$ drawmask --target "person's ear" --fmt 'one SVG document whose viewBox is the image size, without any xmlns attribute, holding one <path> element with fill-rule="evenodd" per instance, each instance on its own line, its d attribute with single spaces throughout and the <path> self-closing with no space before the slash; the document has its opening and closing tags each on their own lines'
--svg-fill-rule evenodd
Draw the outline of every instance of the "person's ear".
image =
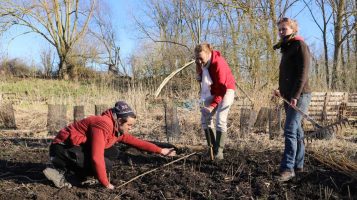
<svg viewBox="0 0 357 200">
<path fill-rule="evenodd" d="M 123 119 L 119 118 L 117 120 L 119 126 L 122 125 L 122 120 Z"/>
</svg>

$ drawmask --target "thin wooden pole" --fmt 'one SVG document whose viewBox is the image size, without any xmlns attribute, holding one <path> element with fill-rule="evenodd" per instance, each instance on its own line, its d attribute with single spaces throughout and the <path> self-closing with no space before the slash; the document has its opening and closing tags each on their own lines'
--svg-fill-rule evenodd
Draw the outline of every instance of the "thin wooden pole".
<svg viewBox="0 0 357 200">
<path fill-rule="evenodd" d="M 168 81 L 173 77 L 179 72 L 181 71 L 195 62 L 195 60 L 192 60 L 186 63 L 185 64 L 185 65 L 178 69 L 177 69 L 171 73 L 171 74 L 166 77 L 157 89 L 154 95 L 156 99 L 158 97 L 161 91 Z"/>
<path fill-rule="evenodd" d="M 197 153 L 195 152 L 190 154 L 189 154 L 180 158 L 165 164 L 162 166 L 155 168 L 137 176 L 136 176 L 128 181 L 116 187 L 116 188 L 120 188 L 137 179 L 145 175 L 155 171 L 161 168 L 165 167 L 181 160 L 189 157 Z"/>
</svg>

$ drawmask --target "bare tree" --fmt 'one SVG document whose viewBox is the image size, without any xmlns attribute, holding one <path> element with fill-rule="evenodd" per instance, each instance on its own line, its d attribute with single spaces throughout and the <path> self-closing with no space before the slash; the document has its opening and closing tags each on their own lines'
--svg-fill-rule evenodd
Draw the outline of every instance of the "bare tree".
<svg viewBox="0 0 357 200">
<path fill-rule="evenodd" d="M 334 15 L 334 53 L 333 60 L 332 77 L 331 82 L 332 80 L 332 87 L 333 89 L 337 89 L 339 85 L 339 73 L 341 66 L 341 48 L 342 44 L 350 35 L 357 25 L 356 23 L 351 24 L 351 26 L 347 27 L 343 26 L 345 20 L 349 20 L 354 14 L 357 11 L 355 10 L 350 11 L 346 10 L 346 3 L 349 3 L 349 1 L 343 0 L 338 1 L 332 0 L 330 0 L 330 3 L 333 10 Z"/>
<path fill-rule="evenodd" d="M 326 79 L 327 87 L 330 87 L 330 78 L 329 61 L 327 36 L 328 36 L 327 28 L 332 16 L 332 13 L 327 13 L 326 8 L 327 2 L 324 0 L 316 0 L 315 3 L 317 6 L 321 11 L 321 13 L 319 12 L 314 12 L 312 9 L 312 5 L 309 4 L 304 0 L 304 2 L 307 7 L 309 11 L 311 16 L 321 32 L 323 41 L 324 53 L 324 63 L 325 67 Z M 317 18 L 316 13 L 320 13 L 322 18 L 322 22 L 320 23 Z"/>
<path fill-rule="evenodd" d="M 355 90 L 357 86 L 357 82 L 355 78 L 357 72 L 355 67 L 356 61 L 357 60 L 352 58 L 354 57 L 353 52 L 356 52 L 353 47 L 354 47 L 354 43 L 353 42 L 357 33 L 356 28 L 357 30 L 356 22 L 357 24 L 357 20 L 356 15 L 357 17 L 356 1 L 348 0 L 347 0 L 345 6 L 345 13 L 346 17 L 344 19 L 344 33 L 346 33 L 350 27 L 351 32 L 346 38 L 342 45 L 343 45 L 341 49 L 342 66 L 342 70 L 343 85 L 347 89 L 349 89 L 353 91 Z"/>
<path fill-rule="evenodd" d="M 235 1 L 208 0 L 219 13 L 215 16 L 220 16 L 218 21 L 220 32 L 217 33 L 223 38 L 220 40 L 228 40 L 222 46 L 222 50 L 228 54 L 228 52 L 232 52 L 228 59 L 233 72 L 236 76 L 240 76 L 240 68 L 241 68 L 239 60 L 239 40 L 241 32 L 240 29 L 242 28 L 240 22 L 242 19 L 243 14 L 247 9 L 247 5 L 241 2 Z M 227 27 L 222 26 L 227 23 Z M 228 30 L 226 31 L 223 30 Z"/>
<path fill-rule="evenodd" d="M 334 11 L 335 9 L 334 16 L 334 54 L 333 58 L 332 79 L 332 89 L 336 89 L 338 85 L 338 71 L 340 67 L 341 58 L 341 49 L 340 49 L 342 44 L 341 37 L 342 39 L 343 19 L 343 15 L 345 4 L 345 0 L 341 0 L 337 2 L 333 1 L 330 2 L 333 6 Z"/>
<path fill-rule="evenodd" d="M 105 7 L 101 7 L 101 9 L 98 9 L 93 18 L 94 23 L 96 27 L 95 29 L 90 31 L 99 41 L 103 45 L 104 49 L 103 56 L 99 56 L 101 57 L 99 62 L 104 64 L 108 66 L 108 71 L 109 73 L 118 75 L 120 73 L 119 66 L 122 66 L 122 71 L 123 75 L 128 75 L 127 69 L 123 66 L 120 55 L 120 47 L 118 43 L 117 38 L 116 31 L 112 24 L 112 19 L 111 12 L 107 12 L 110 8 Z"/>
<path fill-rule="evenodd" d="M 29 1 L 25 0 L 4 0 L 0 2 L 0 12 L 7 17 L 7 21 L 1 21 L 1 26 L 7 25 L 10 21 L 12 26 L 21 26 L 28 29 L 21 34 L 34 33 L 38 34 L 55 47 L 59 60 L 59 75 L 61 78 L 68 79 L 70 72 L 74 66 L 69 63 L 69 57 L 72 49 L 78 40 L 84 36 L 87 30 L 95 5 L 96 0 L 89 0 L 85 1 L 75 0 L 33 0 Z"/>
<path fill-rule="evenodd" d="M 151 47 L 153 52 L 143 60 L 138 54 L 135 58 L 135 71 L 139 71 L 140 66 L 146 69 L 141 72 L 159 75 L 164 74 L 175 66 L 175 61 L 179 58 L 192 57 L 192 49 L 195 44 L 205 41 L 212 43 L 217 49 L 221 51 L 229 63 L 238 79 L 249 81 L 249 87 L 259 90 L 268 86 L 273 86 L 269 83 L 276 83 L 279 59 L 280 53 L 272 51 L 272 46 L 277 40 L 278 32 L 276 22 L 282 17 L 290 17 L 294 18 L 301 13 L 304 9 L 309 10 L 313 19 L 319 28 L 323 39 L 324 51 L 323 57 L 316 56 L 316 66 L 323 66 L 323 71 L 316 68 L 316 73 L 322 73 L 316 76 L 321 80 L 323 74 L 326 72 L 325 83 L 331 84 L 331 77 L 329 53 L 328 39 L 329 33 L 328 31 L 332 24 L 333 13 L 337 13 L 337 9 L 331 11 L 331 0 L 304 1 L 301 8 L 297 11 L 295 5 L 300 3 L 296 0 L 257 0 L 247 1 L 225 0 L 176 0 L 170 1 L 158 0 L 147 0 L 147 7 L 143 7 L 146 17 L 144 22 L 138 16 L 135 21 L 144 36 L 154 42 Z M 342 17 L 341 40 L 348 42 L 343 44 L 350 50 L 348 40 L 355 23 L 350 21 L 346 22 L 347 16 L 351 16 L 352 10 L 351 6 L 344 6 L 349 9 Z M 186 49 L 191 50 L 190 54 L 177 54 L 178 49 Z M 316 9 L 321 10 L 321 14 L 317 14 Z M 344 0 L 351 4 L 353 0 Z M 285 16 L 288 12 L 291 16 Z M 346 58 L 346 62 L 351 59 Z"/>
<path fill-rule="evenodd" d="M 145 60 L 144 64 L 142 67 L 155 76 L 161 76 L 166 74 L 179 67 L 192 57 L 193 47 L 197 42 L 197 37 L 202 37 L 197 35 L 197 30 L 199 33 L 201 29 L 197 27 L 197 20 L 192 12 L 196 12 L 197 10 L 194 6 L 205 3 L 201 1 L 189 0 L 175 0 L 171 1 L 159 0 L 148 0 L 144 2 L 147 7 L 143 7 L 143 12 L 145 16 L 134 16 L 135 22 L 141 33 L 141 41 L 143 44 L 138 46 L 141 52 L 143 51 L 142 46 L 144 46 L 151 49 L 152 53 L 147 55 L 141 53 L 142 55 L 148 56 Z M 150 47 L 148 40 L 154 43 Z M 139 72 L 140 71 L 137 66 L 135 72 Z M 207 34 L 207 30 L 201 33 Z M 207 9 L 204 5 L 201 7 Z"/>
<path fill-rule="evenodd" d="M 43 75 L 47 78 L 48 78 L 52 77 L 53 71 L 54 60 L 53 55 L 54 52 L 49 48 L 45 49 L 43 49 L 40 54 L 41 54 L 41 62 L 43 69 Z"/>
</svg>

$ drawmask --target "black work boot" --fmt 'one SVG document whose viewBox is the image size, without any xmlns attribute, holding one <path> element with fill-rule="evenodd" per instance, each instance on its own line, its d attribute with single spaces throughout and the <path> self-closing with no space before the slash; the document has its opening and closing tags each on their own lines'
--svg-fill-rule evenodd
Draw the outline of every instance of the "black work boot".
<svg viewBox="0 0 357 200">
<path fill-rule="evenodd" d="M 224 158 L 223 153 L 225 142 L 226 137 L 226 133 L 225 132 L 217 131 L 216 134 L 215 151 L 215 159 L 219 160 L 223 160 Z"/>
</svg>

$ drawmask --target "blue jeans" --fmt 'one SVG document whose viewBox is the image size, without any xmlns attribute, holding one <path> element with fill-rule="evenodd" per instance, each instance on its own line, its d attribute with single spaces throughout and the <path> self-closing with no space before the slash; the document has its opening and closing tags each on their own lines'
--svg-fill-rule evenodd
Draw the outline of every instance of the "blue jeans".
<svg viewBox="0 0 357 200">
<path fill-rule="evenodd" d="M 292 171 L 297 168 L 303 168 L 304 162 L 305 149 L 304 142 L 304 133 L 301 125 L 302 117 L 300 113 L 296 111 L 290 106 L 284 102 L 284 106 L 286 115 L 286 119 L 284 128 L 285 144 L 285 148 L 282 161 L 281 162 L 281 167 L 280 167 L 282 171 Z M 311 93 L 306 93 L 301 95 L 297 103 L 297 107 L 302 111 L 306 113 L 311 100 Z"/>
</svg>

